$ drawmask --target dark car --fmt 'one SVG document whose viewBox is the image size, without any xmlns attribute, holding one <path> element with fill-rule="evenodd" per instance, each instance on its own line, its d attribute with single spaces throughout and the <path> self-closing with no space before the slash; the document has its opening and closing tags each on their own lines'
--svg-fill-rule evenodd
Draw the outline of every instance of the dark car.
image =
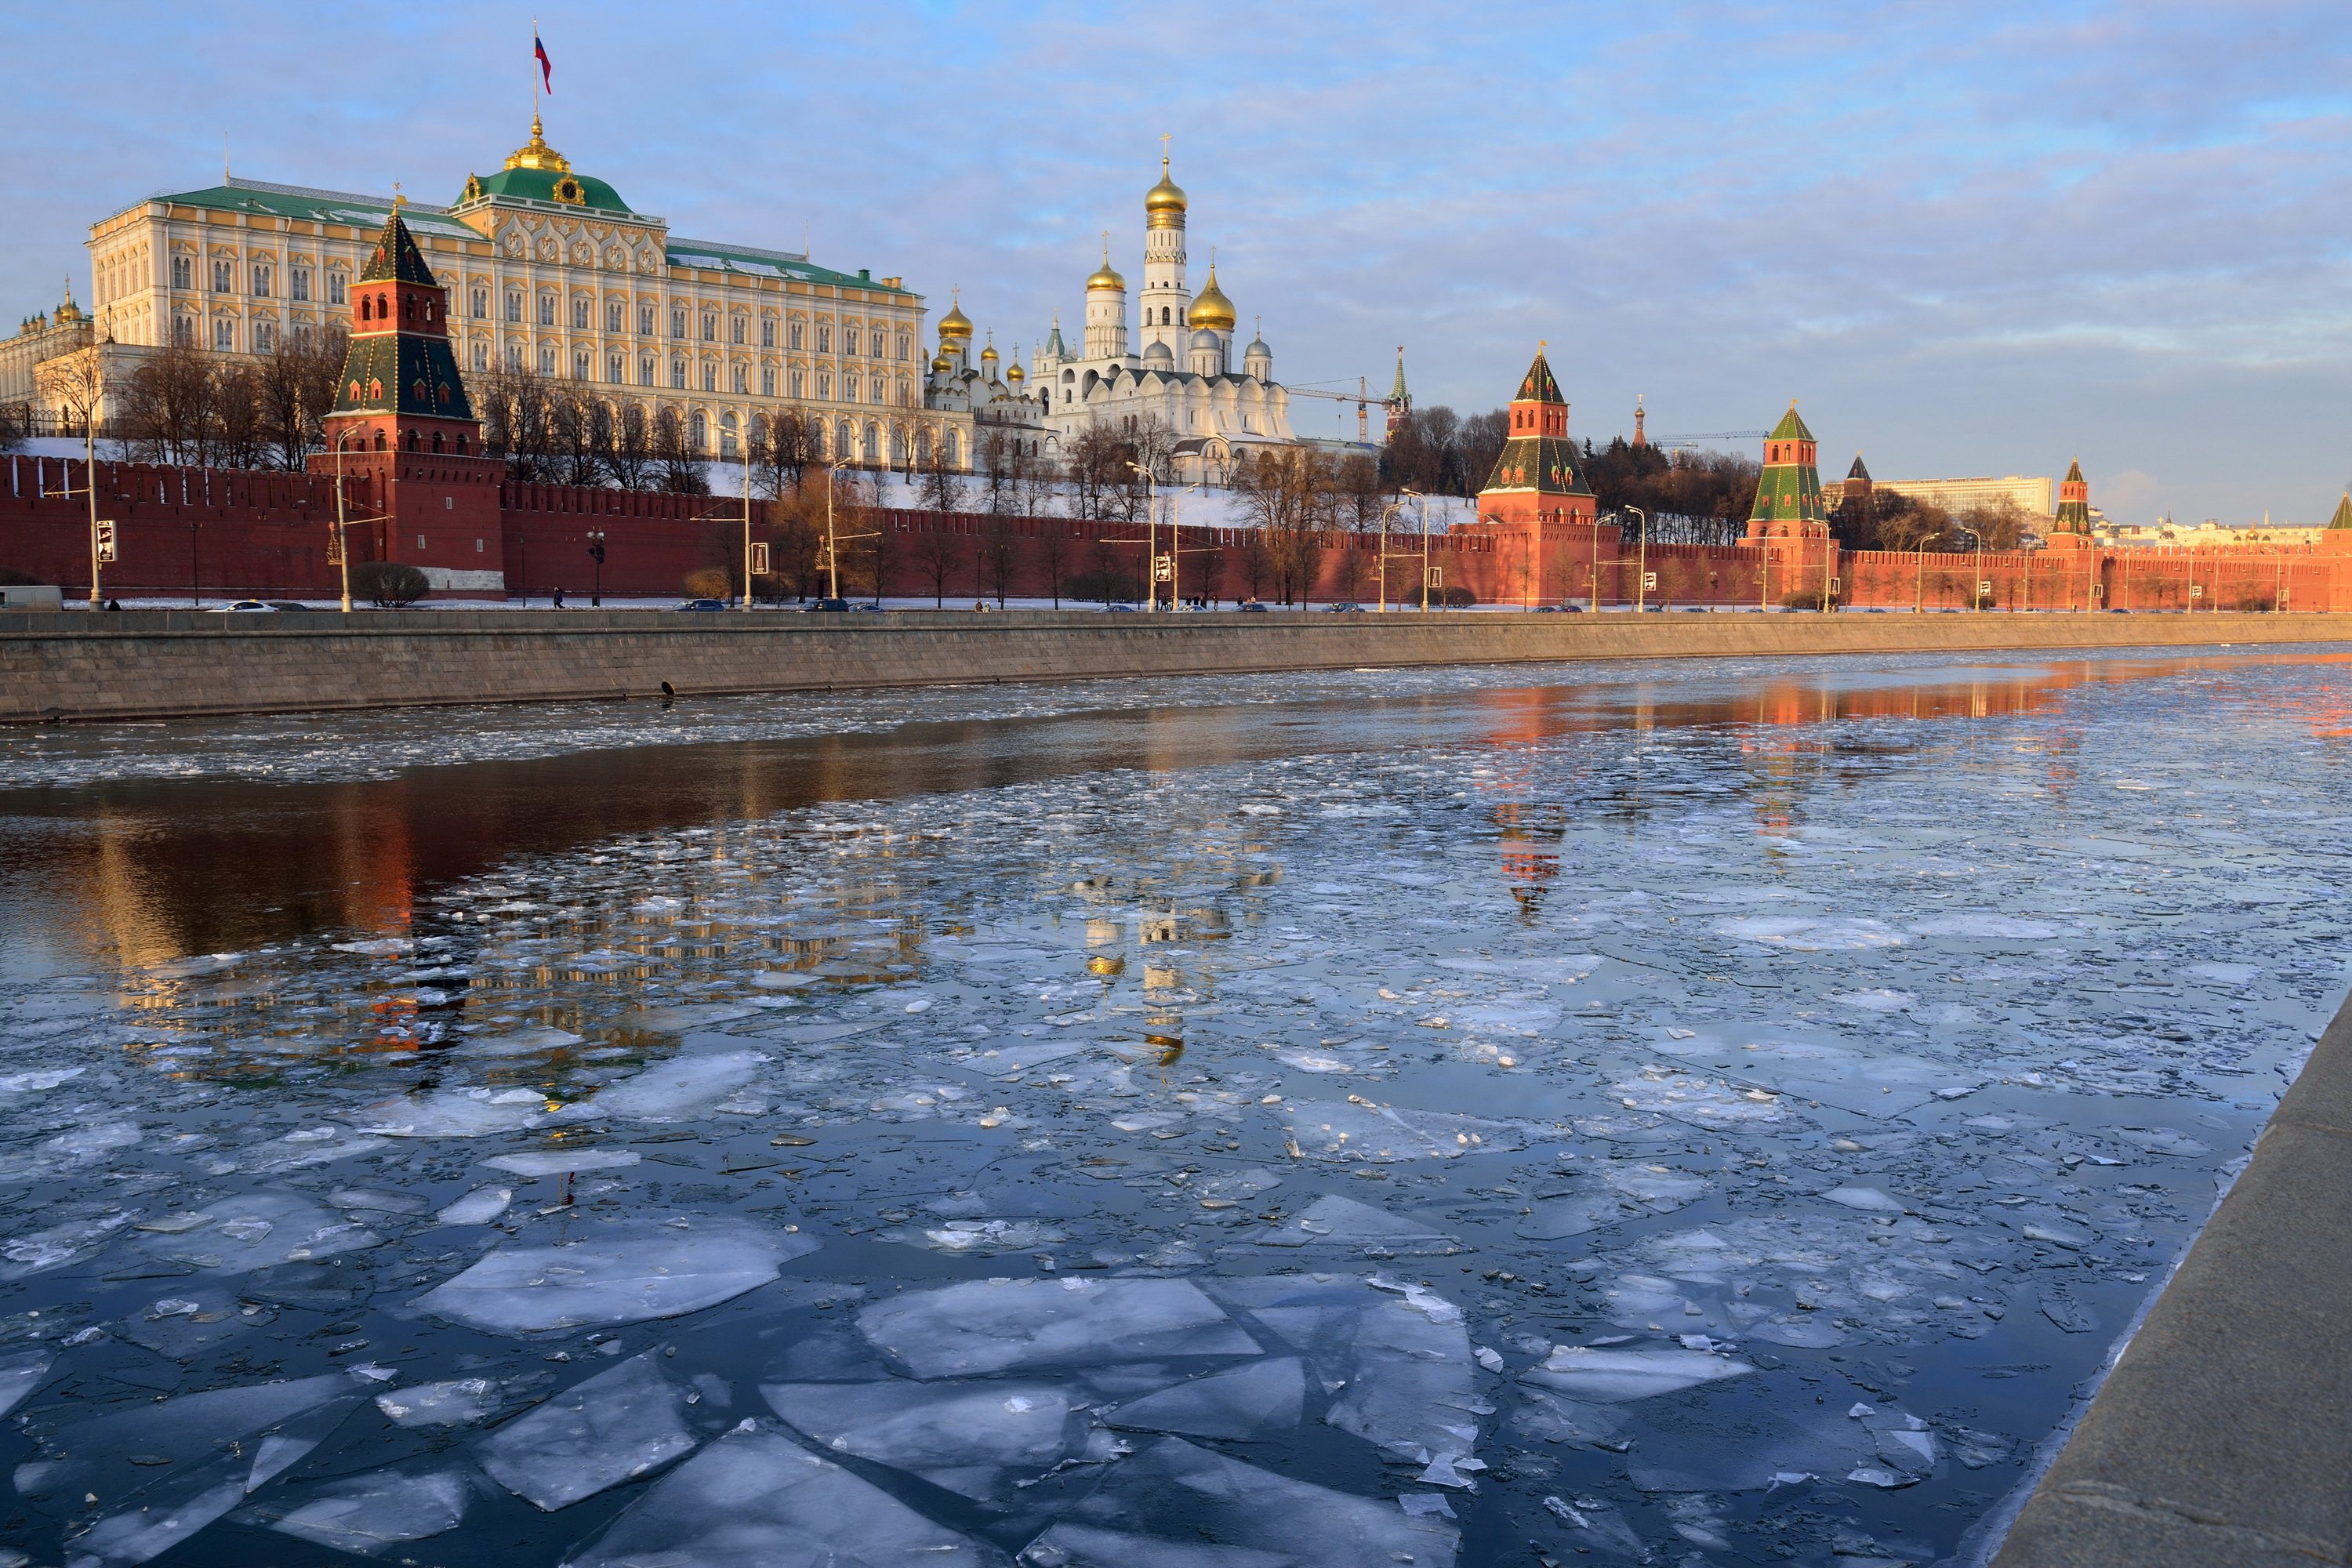
<svg viewBox="0 0 2352 1568">
<path fill-rule="evenodd" d="M 1256 613 L 1261 614 L 1269 613 L 1268 605 L 1254 599 L 1241 605 L 1239 608 L 1242 613 Z"/>
<path fill-rule="evenodd" d="M 1108 604 L 1104 606 L 1104 613 L 1136 613 L 1136 607 L 1130 605 L 1123 604 Z"/>
<path fill-rule="evenodd" d="M 1359 604 L 1351 602 L 1344 602 L 1328 605 L 1328 612 L 1336 614 L 1364 613 L 1363 607 Z"/>
<path fill-rule="evenodd" d="M 677 608 L 682 612 L 723 612 L 729 607 L 724 601 L 714 598 L 696 598 L 683 602 Z"/>
<path fill-rule="evenodd" d="M 849 611 L 852 606 L 845 598 L 823 598 L 814 601 L 805 606 L 803 613 L 842 613 Z"/>
</svg>

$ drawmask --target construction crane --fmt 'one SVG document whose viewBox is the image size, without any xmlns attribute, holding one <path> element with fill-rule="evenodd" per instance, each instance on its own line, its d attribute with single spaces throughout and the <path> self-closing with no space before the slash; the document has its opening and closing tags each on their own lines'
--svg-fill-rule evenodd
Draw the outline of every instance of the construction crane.
<svg viewBox="0 0 2352 1568">
<path fill-rule="evenodd" d="M 1721 441 L 1765 438 L 1769 434 L 1765 429 L 1726 432 L 1688 434 L 1650 438 L 1647 444 L 1662 449 L 1695 449 L 1706 444 Z"/>
<path fill-rule="evenodd" d="M 1369 444 L 1369 406 L 1377 404 L 1387 409 L 1394 409 L 1393 400 L 1370 396 L 1368 377 L 1359 377 L 1359 390 L 1353 394 L 1320 390 L 1303 386 L 1288 385 L 1285 390 L 1292 396 L 1315 397 L 1344 404 L 1355 404 L 1359 417 L 1359 442 Z"/>
</svg>

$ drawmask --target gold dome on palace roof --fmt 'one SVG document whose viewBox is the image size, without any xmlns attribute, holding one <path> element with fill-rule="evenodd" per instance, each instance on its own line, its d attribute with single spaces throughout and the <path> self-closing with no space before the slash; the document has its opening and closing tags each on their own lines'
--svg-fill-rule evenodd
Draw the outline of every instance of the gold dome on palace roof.
<svg viewBox="0 0 2352 1568">
<path fill-rule="evenodd" d="M 569 161 L 545 142 L 540 116 L 534 111 L 530 141 L 506 157 L 504 167 L 509 169 L 524 168 L 569 174 L 572 167 Z"/>
<path fill-rule="evenodd" d="M 1236 326 L 1237 316 L 1233 303 L 1218 287 L 1213 262 L 1208 278 L 1201 293 L 1193 300 L 1188 311 L 1188 321 L 1192 326 L 1230 331 Z"/>
<path fill-rule="evenodd" d="M 984 347 L 980 357 L 984 362 L 996 362 L 1000 357 L 998 352 L 993 348 L 992 338 Z"/>
<path fill-rule="evenodd" d="M 1025 380 L 1025 373 L 1016 359 L 1008 367 L 1005 373 L 1006 379 L 1012 383 L 1018 384 Z"/>
<path fill-rule="evenodd" d="M 1164 155 L 1161 179 L 1147 192 L 1146 204 L 1149 227 L 1157 228 L 1181 226 L 1188 205 L 1188 199 L 1182 189 L 1174 184 L 1170 176 L 1169 161 Z"/>
<path fill-rule="evenodd" d="M 969 340 L 974 330 L 972 321 L 960 310 L 960 291 L 951 304 L 950 311 L 940 319 L 938 328 L 944 347 L 946 341 L 951 339 Z"/>
<path fill-rule="evenodd" d="M 1085 286 L 1087 290 L 1105 289 L 1126 290 L 1126 280 L 1110 265 L 1106 243 L 1103 262 L 1099 268 L 1087 279 Z"/>
</svg>

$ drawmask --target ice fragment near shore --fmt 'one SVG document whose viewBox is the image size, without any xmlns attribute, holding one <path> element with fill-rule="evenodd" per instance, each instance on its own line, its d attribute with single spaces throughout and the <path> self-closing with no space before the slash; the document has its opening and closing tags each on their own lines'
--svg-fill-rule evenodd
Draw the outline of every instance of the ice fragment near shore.
<svg viewBox="0 0 2352 1568">
<path fill-rule="evenodd" d="M 482 1440 L 476 1451 L 484 1469 L 501 1484 L 545 1511 L 552 1511 L 667 1463 L 696 1446 L 682 1422 L 683 1393 L 662 1377 L 650 1354 L 636 1356 L 580 1384 Z"/>
<path fill-rule="evenodd" d="M 1011 1568 L 1003 1552 L 934 1523 L 839 1466 L 805 1451 L 783 1436 L 748 1420 L 660 1479 L 594 1539 L 565 1559 L 564 1568 L 648 1568 L 655 1564 L 703 1568 L 873 1568 L 919 1563 L 929 1568 Z"/>
<path fill-rule="evenodd" d="M 377 1394 L 375 1403 L 379 1409 L 397 1425 L 405 1427 L 467 1425 L 484 1418 L 499 1408 L 499 1395 L 497 1386 L 485 1378 L 467 1378 L 423 1383 Z"/>
<path fill-rule="evenodd" d="M 415 1305 L 439 1317 L 484 1330 L 516 1334 L 592 1325 L 611 1325 L 683 1315 L 731 1299 L 777 1278 L 780 1263 L 814 1250 L 817 1243 L 802 1235 L 776 1236 L 739 1226 L 715 1225 L 683 1231 L 667 1227 L 622 1230 L 573 1245 L 500 1247 L 418 1299 Z"/>
<path fill-rule="evenodd" d="M 1305 1388 L 1304 1367 L 1297 1357 L 1279 1357 L 1258 1361 L 1182 1383 L 1119 1405 L 1101 1417 L 1109 1426 L 1232 1440 L 1253 1440 L 1297 1426 L 1302 1415 Z"/>
<path fill-rule="evenodd" d="M 983 1501 L 996 1495 L 1012 1480 L 1033 1479 L 1084 1450 L 1087 1425 L 1075 1413 L 1066 1390 L 1042 1384 L 993 1384 L 966 1386 L 878 1382 L 861 1384 L 773 1384 L 761 1386 L 769 1405 L 786 1421 L 828 1449 L 905 1469 L 945 1489 Z"/>
<path fill-rule="evenodd" d="M 1193 1284 L 1179 1279 L 1117 1278 L 1100 1280 L 1073 1278 L 1054 1280 L 970 1281 L 875 1302 L 860 1310 L 857 1322 L 868 1341 L 922 1378 L 982 1375 L 1021 1368 L 1083 1365 L 1175 1355 L 1233 1355 L 1255 1353 L 1259 1347 Z"/>
<path fill-rule="evenodd" d="M 0 1358 L 0 1417 L 7 1415 L 39 1385 L 53 1363 L 53 1358 L 47 1351 L 35 1350 Z"/>
<path fill-rule="evenodd" d="M 543 1125 L 545 1101 L 534 1094 L 527 1100 L 506 1100 L 485 1088 L 450 1088 L 391 1099 L 366 1108 L 358 1117 L 355 1131 L 381 1136 L 426 1138 L 473 1138 L 525 1130 Z"/>
<path fill-rule="evenodd" d="M 444 1470 L 420 1474 L 373 1473 L 329 1483 L 315 1497 L 276 1520 L 270 1528 L 341 1552 L 373 1555 L 393 1545 L 438 1535 L 459 1525 L 474 1493 L 464 1471 Z"/>
<path fill-rule="evenodd" d="M 1544 1364 L 1522 1373 L 1523 1379 L 1564 1393 L 1576 1399 L 1606 1404 L 1632 1401 L 1755 1372 L 1750 1363 L 1706 1352 L 1684 1349 L 1598 1349 L 1582 1346 L 1557 1346 Z"/>
<path fill-rule="evenodd" d="M 484 1187 L 469 1193 L 440 1209 L 436 1217 L 440 1225 L 451 1226 L 474 1226 L 491 1224 L 504 1214 L 511 1201 L 511 1189 L 500 1187 Z"/>
<path fill-rule="evenodd" d="M 1435 1513 L 1408 1514 L 1388 1501 L 1358 1497 L 1294 1479 L 1192 1446 L 1177 1437 L 1162 1437 L 1112 1468 L 1096 1490 L 1021 1553 L 1024 1568 L 1353 1568 L 1409 1563 L 1419 1568 L 1454 1568 L 1459 1535 Z"/>
</svg>

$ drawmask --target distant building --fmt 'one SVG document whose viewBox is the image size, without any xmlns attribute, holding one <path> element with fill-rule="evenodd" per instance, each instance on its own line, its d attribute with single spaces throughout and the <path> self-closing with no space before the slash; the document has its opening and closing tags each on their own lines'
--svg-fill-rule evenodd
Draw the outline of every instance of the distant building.
<svg viewBox="0 0 2352 1568">
<path fill-rule="evenodd" d="M 90 347 L 93 329 L 91 320 L 75 301 L 69 281 L 61 302 L 53 310 L 24 320 L 16 335 L 0 342 L 0 407 L 33 406 L 37 400 L 37 366 Z"/>
<path fill-rule="evenodd" d="M 2011 502 L 2030 514 L 2049 518 L 2053 513 L 2051 480 L 2047 478 L 2012 475 L 1995 479 L 1990 477 L 1918 479 L 1874 480 L 1875 489 L 1932 504 L 1952 513 L 1965 513 L 1984 506 Z M 1843 497 L 1845 487 L 1843 483 L 1824 487 L 1832 506 Z"/>
</svg>

